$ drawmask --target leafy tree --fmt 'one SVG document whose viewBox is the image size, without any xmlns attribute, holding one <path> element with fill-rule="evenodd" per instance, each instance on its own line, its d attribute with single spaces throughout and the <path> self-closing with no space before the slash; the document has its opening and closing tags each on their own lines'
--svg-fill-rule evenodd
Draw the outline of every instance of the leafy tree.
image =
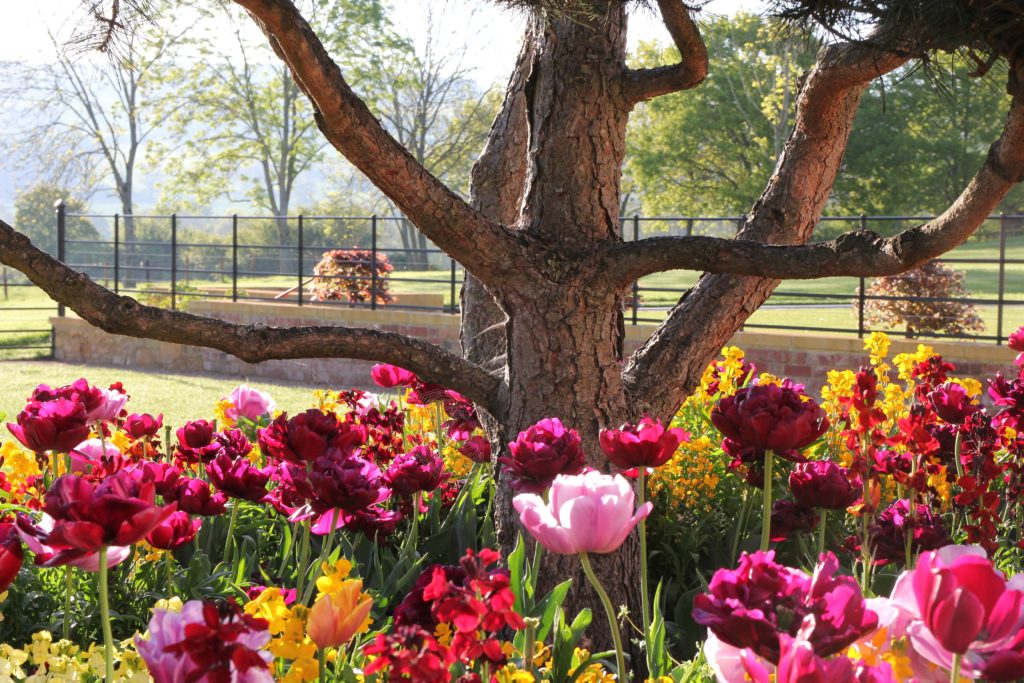
<svg viewBox="0 0 1024 683">
<path fill-rule="evenodd" d="M 14 224 L 19 231 L 29 236 L 38 247 L 51 254 L 57 254 L 57 224 L 55 206 L 56 200 L 63 200 L 67 214 L 86 214 L 88 210 L 86 202 L 74 196 L 68 189 L 48 183 L 38 183 L 16 194 L 14 205 Z M 84 241 L 99 240 L 100 236 L 94 225 L 88 219 L 70 215 L 65 220 L 66 239 Z"/>
</svg>

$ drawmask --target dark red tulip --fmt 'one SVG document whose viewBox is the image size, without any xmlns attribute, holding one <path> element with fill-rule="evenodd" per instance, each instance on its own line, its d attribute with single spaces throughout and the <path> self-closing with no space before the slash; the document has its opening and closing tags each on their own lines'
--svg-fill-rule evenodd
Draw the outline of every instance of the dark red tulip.
<svg viewBox="0 0 1024 683">
<path fill-rule="evenodd" d="M 372 506 L 365 509 L 350 513 L 346 512 L 342 513 L 341 522 L 345 529 L 351 531 L 358 531 L 362 533 L 369 539 L 379 543 L 384 541 L 394 533 L 403 516 L 397 511 L 384 509 L 378 506 Z"/>
<path fill-rule="evenodd" d="M 425 446 L 417 446 L 407 453 L 397 456 L 388 468 L 385 477 L 390 484 L 393 491 L 398 494 L 408 496 L 418 492 L 426 492 L 433 491 L 445 481 L 450 475 L 444 471 L 444 463 L 438 454 Z"/>
<path fill-rule="evenodd" d="M 829 427 L 828 418 L 817 403 L 803 396 L 787 386 L 766 384 L 749 386 L 739 390 L 735 395 L 722 398 L 712 411 L 711 420 L 715 427 L 725 436 L 746 446 L 762 451 L 771 450 L 776 454 L 797 461 L 803 459 L 798 452 L 819 438 Z"/>
<path fill-rule="evenodd" d="M 489 440 L 483 436 L 477 435 L 471 437 L 458 447 L 459 453 L 477 463 L 490 463 L 492 452 Z"/>
<path fill-rule="evenodd" d="M 344 457 L 338 452 L 331 452 L 326 456 L 317 459 L 308 477 L 312 490 L 312 505 L 318 511 L 340 509 L 352 512 L 363 509 L 387 499 L 391 494 L 391 490 L 379 468 L 374 464 L 358 456 Z"/>
<path fill-rule="evenodd" d="M 44 402 L 32 401 L 17 415 L 16 424 L 8 424 L 8 429 L 27 448 L 37 453 L 43 453 L 48 451 L 67 453 L 87 439 L 90 432 L 87 422 L 87 412 L 81 403 L 65 398 L 59 397 Z"/>
<path fill-rule="evenodd" d="M 124 428 L 128 435 L 137 440 L 147 437 L 152 437 L 158 434 L 163 425 L 162 418 L 162 414 L 155 417 L 149 414 L 144 413 L 142 414 L 131 414 L 126 417 L 124 421 Z"/>
<path fill-rule="evenodd" d="M 328 414 L 312 408 L 289 419 L 284 412 L 267 427 L 260 430 L 258 438 L 261 451 L 268 456 L 278 460 L 296 463 L 311 463 L 332 449 L 339 450 L 347 454 L 353 453 L 365 441 L 365 431 L 362 426 L 351 423 L 341 423 L 333 413 Z"/>
<path fill-rule="evenodd" d="M 203 522 L 198 518 L 193 519 L 186 512 L 178 510 L 172 514 L 160 524 L 151 530 L 146 536 L 146 541 L 155 548 L 166 550 L 173 550 L 193 541 Z"/>
<path fill-rule="evenodd" d="M 936 515 L 927 504 L 917 504 L 915 516 L 910 516 L 910 505 L 908 499 L 902 499 L 895 502 L 883 511 L 869 529 L 871 548 L 876 563 L 882 565 L 893 562 L 902 564 L 905 560 L 906 534 L 912 534 L 911 548 L 914 553 L 938 549 L 952 543 L 940 516 Z"/>
<path fill-rule="evenodd" d="M 951 382 L 947 382 L 935 388 L 928 394 L 928 398 L 938 416 L 946 422 L 954 424 L 961 424 L 971 415 L 981 409 L 981 405 L 973 404 L 964 387 L 959 384 Z"/>
<path fill-rule="evenodd" d="M 0 522 L 0 593 L 7 590 L 15 579 L 23 563 L 24 552 L 22 544 L 15 525 L 9 522 Z"/>
<path fill-rule="evenodd" d="M 659 467 L 669 460 L 683 441 L 688 439 L 688 435 L 684 430 L 677 428 L 665 429 L 660 420 L 644 416 L 637 425 L 626 423 L 618 429 L 601 430 L 599 437 L 600 445 L 610 461 L 621 469 L 629 469 L 641 467 Z"/>
<path fill-rule="evenodd" d="M 859 477 L 850 473 L 847 469 L 831 461 L 823 460 L 798 463 L 789 477 L 789 485 L 795 499 L 804 507 L 840 510 L 844 510 L 854 503 L 860 496 L 862 491 L 862 483 Z"/>
<path fill-rule="evenodd" d="M 770 541 L 775 542 L 782 542 L 799 533 L 811 532 L 818 524 L 820 518 L 814 508 L 806 507 L 795 501 L 779 500 L 772 505 L 770 524 Z"/>
<path fill-rule="evenodd" d="M 224 513 L 227 498 L 223 493 L 211 491 L 209 484 L 201 480 L 195 479 L 180 479 L 176 491 L 176 499 L 179 509 L 190 514 L 205 516 L 216 516 Z"/>
<path fill-rule="evenodd" d="M 374 382 L 379 386 L 383 388 L 392 388 L 398 386 L 409 386 L 417 381 L 416 375 L 412 372 L 396 366 L 388 364 L 377 364 L 372 368 L 371 373 Z"/>
<path fill-rule="evenodd" d="M 547 418 L 540 421 L 519 434 L 515 442 L 509 444 L 510 457 L 499 458 L 499 462 L 504 466 L 510 477 L 509 484 L 516 492 L 540 493 L 549 488 L 555 477 L 560 474 L 579 474 L 586 465 L 580 438 L 576 430 L 566 429 L 558 418 Z"/>
<path fill-rule="evenodd" d="M 266 486 L 270 478 L 270 471 L 257 468 L 245 457 L 233 458 L 226 453 L 221 452 L 208 466 L 207 473 L 211 483 L 220 491 L 230 497 L 251 501 L 261 501 L 267 494 Z"/>
<path fill-rule="evenodd" d="M 140 483 L 130 472 L 120 471 L 95 484 L 77 475 L 65 475 L 57 479 L 47 492 L 43 509 L 55 522 L 52 530 L 46 531 L 23 516 L 18 519 L 22 529 L 57 552 L 46 562 L 47 566 L 63 565 L 110 546 L 129 546 L 140 540 L 174 511 L 175 503 L 160 506 L 155 503 L 155 487 L 151 482 Z"/>
</svg>

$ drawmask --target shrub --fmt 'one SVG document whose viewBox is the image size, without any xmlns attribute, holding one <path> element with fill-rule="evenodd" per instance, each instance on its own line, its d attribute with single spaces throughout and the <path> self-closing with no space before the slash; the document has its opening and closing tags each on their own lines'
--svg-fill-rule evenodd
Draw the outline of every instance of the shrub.
<svg viewBox="0 0 1024 683">
<path fill-rule="evenodd" d="M 314 268 L 314 277 L 311 290 L 316 301 L 346 301 L 352 303 L 362 303 L 371 301 L 371 288 L 374 289 L 377 304 L 387 304 L 396 301 L 396 297 L 388 292 L 389 284 L 388 279 L 393 267 L 386 255 L 377 253 L 375 261 L 371 251 L 363 249 L 342 249 L 325 252 L 321 260 Z M 376 269 L 376 286 L 372 287 L 374 269 Z"/>
<path fill-rule="evenodd" d="M 865 321 L 868 325 L 894 329 L 905 325 L 907 337 L 912 338 L 922 334 L 938 334 L 963 335 L 969 332 L 981 332 L 986 328 L 974 305 L 966 302 L 971 293 L 963 286 L 964 273 L 937 261 L 933 261 L 920 268 L 897 275 L 876 278 L 866 291 L 867 299 L 864 304 Z M 887 297 L 880 299 L 873 299 L 869 297 Z M 855 299 L 854 307 L 860 303 Z"/>
</svg>

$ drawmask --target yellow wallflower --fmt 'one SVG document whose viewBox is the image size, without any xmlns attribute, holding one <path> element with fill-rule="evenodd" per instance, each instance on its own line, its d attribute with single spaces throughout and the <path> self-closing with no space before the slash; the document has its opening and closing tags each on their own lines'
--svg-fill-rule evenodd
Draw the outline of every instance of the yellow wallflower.
<svg viewBox="0 0 1024 683">
<path fill-rule="evenodd" d="M 724 462 L 717 452 L 708 436 L 699 436 L 688 442 L 683 442 L 670 460 L 650 476 L 649 484 L 652 495 L 665 491 L 683 507 L 710 511 L 717 487 L 723 474 Z"/>
<path fill-rule="evenodd" d="M 123 431 L 119 430 L 112 431 L 109 442 L 119 449 L 123 453 L 127 452 L 131 447 L 131 437 Z"/>
<path fill-rule="evenodd" d="M 215 404 L 214 413 L 218 429 L 225 429 L 234 428 L 236 425 L 234 420 L 228 417 L 227 410 L 233 407 L 233 404 L 230 400 L 222 399 Z"/>
<path fill-rule="evenodd" d="M 444 448 L 442 453 L 445 469 L 450 472 L 457 478 L 464 478 L 468 475 L 474 464 L 471 459 L 461 454 L 453 444 L 449 443 Z"/>
<path fill-rule="evenodd" d="M 331 594 L 343 590 L 344 582 L 348 577 L 351 572 L 352 567 L 352 563 L 346 559 L 341 557 L 333 566 L 326 562 L 322 563 L 322 569 L 323 575 L 317 579 L 316 583 L 317 589 L 321 594 Z"/>
<path fill-rule="evenodd" d="M 281 590 L 274 586 L 265 590 L 252 600 L 245 604 L 244 609 L 246 614 L 266 620 L 269 625 L 268 629 L 272 635 L 277 635 L 285 629 L 286 622 L 291 616 L 291 610 L 285 603 Z"/>
<path fill-rule="evenodd" d="M 530 672 L 518 669 L 515 664 L 509 663 L 494 673 L 494 678 L 497 683 L 534 683 L 536 679 Z"/>
<path fill-rule="evenodd" d="M 906 381 L 911 381 L 913 369 L 919 364 L 926 361 L 936 354 L 933 347 L 927 345 L 919 344 L 915 353 L 906 353 L 897 355 L 893 358 L 893 362 L 896 366 L 899 372 L 899 379 Z"/>
<path fill-rule="evenodd" d="M 879 365 L 884 361 L 888 354 L 891 345 L 891 341 L 888 335 L 882 332 L 873 332 L 864 339 L 864 349 L 869 352 L 870 358 L 872 365 Z"/>
<path fill-rule="evenodd" d="M 24 450 L 13 441 L 6 441 L 0 447 L 0 455 L 3 459 L 4 469 L 12 486 L 12 490 L 16 491 L 21 489 L 25 481 L 31 477 L 40 475 L 41 471 L 34 455 Z"/>
</svg>

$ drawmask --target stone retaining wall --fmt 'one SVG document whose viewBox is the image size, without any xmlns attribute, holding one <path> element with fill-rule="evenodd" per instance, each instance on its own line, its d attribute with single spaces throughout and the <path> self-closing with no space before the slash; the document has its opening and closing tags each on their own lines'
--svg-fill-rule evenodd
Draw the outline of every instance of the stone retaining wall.
<svg viewBox="0 0 1024 683">
<path fill-rule="evenodd" d="M 201 372 L 235 375 L 244 380 L 264 378 L 331 387 L 371 386 L 369 372 L 372 362 L 335 359 L 288 360 L 249 364 L 215 350 L 107 334 L 75 317 L 51 318 L 54 327 L 56 359 L 67 362 L 103 364 L 181 372 Z M 305 325 L 349 325 L 371 327 L 428 339 L 454 352 L 459 352 L 459 316 L 434 312 L 352 309 L 336 306 L 302 306 L 256 302 L 233 302 L 208 300 L 191 303 L 188 311 L 241 323 L 255 322 L 278 326 Z M 829 369 L 855 369 L 867 361 L 862 341 L 856 337 L 751 331 L 737 333 L 729 343 L 741 347 L 757 368 L 807 384 L 812 391 L 820 388 Z M 981 379 L 1011 368 L 1015 353 L 992 343 L 928 342 L 939 353 L 957 365 L 960 374 Z M 654 332 L 654 325 L 626 326 L 626 353 L 632 353 Z M 893 338 L 891 355 L 915 350 L 918 342 Z"/>
</svg>

